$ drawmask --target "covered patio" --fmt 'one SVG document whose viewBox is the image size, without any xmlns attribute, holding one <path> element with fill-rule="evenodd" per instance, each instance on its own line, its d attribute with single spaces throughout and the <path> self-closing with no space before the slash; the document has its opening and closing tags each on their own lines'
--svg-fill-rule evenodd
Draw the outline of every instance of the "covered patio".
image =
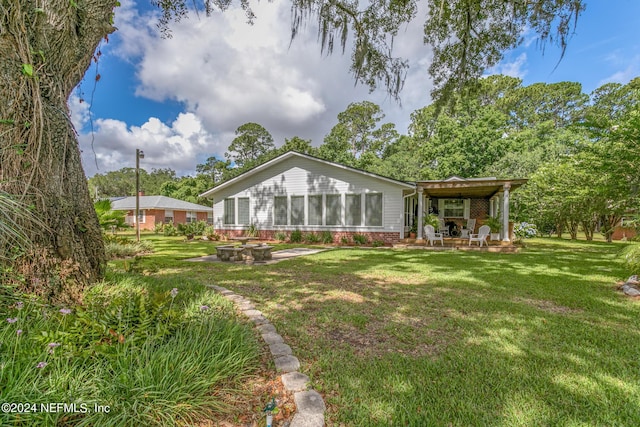
<svg viewBox="0 0 640 427">
<path fill-rule="evenodd" d="M 469 219 L 476 219 L 474 229 L 469 233 L 477 233 L 479 228 L 490 218 L 499 218 L 501 227 L 498 240 L 504 245 L 509 245 L 512 240 L 512 225 L 509 221 L 510 194 L 528 181 L 524 179 L 498 179 L 494 177 L 470 178 L 451 177 L 445 180 L 416 181 L 416 192 L 405 194 L 404 199 L 404 225 L 401 238 L 406 240 L 412 227 L 416 228 L 416 244 L 424 244 L 424 219 L 426 215 L 435 214 L 446 224 L 454 230 L 461 230 Z M 461 242 L 459 238 L 452 237 L 447 240 L 447 246 L 459 246 Z"/>
</svg>

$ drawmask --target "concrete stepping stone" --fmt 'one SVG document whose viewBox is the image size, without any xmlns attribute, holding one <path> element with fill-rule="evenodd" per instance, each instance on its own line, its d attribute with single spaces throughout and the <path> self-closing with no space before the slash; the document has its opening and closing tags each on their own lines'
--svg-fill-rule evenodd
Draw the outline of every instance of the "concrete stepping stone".
<svg viewBox="0 0 640 427">
<path fill-rule="evenodd" d="M 276 370 L 282 372 L 286 372 L 284 373 L 296 371 L 300 369 L 300 364 L 298 359 L 294 356 L 290 355 L 281 356 L 274 359 Z"/>
<path fill-rule="evenodd" d="M 276 343 L 278 344 L 273 344 L 269 346 L 272 356 L 277 357 L 281 356 L 292 355 L 292 351 L 290 346 L 284 343 Z"/>
<path fill-rule="evenodd" d="M 307 389 L 310 380 L 308 376 L 299 372 L 289 372 L 281 376 L 282 381 L 284 386 L 287 391 L 303 391 Z"/>
</svg>

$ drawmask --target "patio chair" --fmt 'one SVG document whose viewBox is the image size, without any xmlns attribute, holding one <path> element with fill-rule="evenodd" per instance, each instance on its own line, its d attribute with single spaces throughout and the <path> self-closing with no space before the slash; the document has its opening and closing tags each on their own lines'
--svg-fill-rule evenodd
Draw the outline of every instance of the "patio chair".
<svg viewBox="0 0 640 427">
<path fill-rule="evenodd" d="M 444 219 L 439 219 L 438 231 L 436 231 L 444 236 L 449 237 L 450 235 L 449 231 L 449 227 L 445 225 Z"/>
<path fill-rule="evenodd" d="M 430 225 L 426 225 L 424 228 L 424 233 L 427 240 L 429 244 L 434 245 L 434 241 L 440 241 L 442 246 L 444 245 L 443 241 L 443 237 L 442 233 L 436 232 L 435 231 L 434 227 Z"/>
<path fill-rule="evenodd" d="M 489 236 L 490 232 L 490 228 L 488 225 L 484 225 L 479 228 L 479 232 L 476 234 L 470 234 L 469 237 L 469 245 L 470 247 L 472 242 L 478 242 L 479 246 L 483 246 L 483 244 L 487 244 L 488 247 L 487 237 Z"/>
<path fill-rule="evenodd" d="M 476 219 L 473 219 L 469 218 L 465 227 L 461 231 L 461 237 L 464 238 L 468 238 L 470 234 L 474 232 L 476 221 Z"/>
</svg>

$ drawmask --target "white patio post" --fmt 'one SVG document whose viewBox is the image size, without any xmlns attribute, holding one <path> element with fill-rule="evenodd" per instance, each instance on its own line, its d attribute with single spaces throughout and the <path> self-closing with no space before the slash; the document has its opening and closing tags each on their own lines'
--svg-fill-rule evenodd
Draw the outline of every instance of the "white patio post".
<svg viewBox="0 0 640 427">
<path fill-rule="evenodd" d="M 502 211 L 503 231 L 503 237 L 502 241 L 506 242 L 510 242 L 509 229 L 509 207 L 510 183 L 505 183 L 503 186 L 503 207 Z"/>
<path fill-rule="evenodd" d="M 489 199 L 489 215 L 490 217 L 494 217 L 494 213 L 495 197 L 493 197 Z"/>
<path fill-rule="evenodd" d="M 417 229 L 417 239 L 422 241 L 423 237 L 423 217 L 424 195 L 424 190 L 421 186 L 417 188 L 418 202 L 418 215 L 417 222 L 418 220 Z"/>
</svg>

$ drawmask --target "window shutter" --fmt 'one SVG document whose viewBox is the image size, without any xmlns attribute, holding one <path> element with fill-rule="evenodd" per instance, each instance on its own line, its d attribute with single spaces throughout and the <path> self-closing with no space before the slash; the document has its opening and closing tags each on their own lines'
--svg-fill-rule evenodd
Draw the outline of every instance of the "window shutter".
<svg viewBox="0 0 640 427">
<path fill-rule="evenodd" d="M 443 218 L 444 216 L 444 204 L 445 200 L 441 198 L 442 199 L 438 199 L 438 216 L 439 218 Z"/>
<path fill-rule="evenodd" d="M 469 199 L 464 199 L 464 211 L 463 218 L 465 219 L 469 219 L 470 217 L 470 203 L 471 199 L 467 198 Z"/>
</svg>

